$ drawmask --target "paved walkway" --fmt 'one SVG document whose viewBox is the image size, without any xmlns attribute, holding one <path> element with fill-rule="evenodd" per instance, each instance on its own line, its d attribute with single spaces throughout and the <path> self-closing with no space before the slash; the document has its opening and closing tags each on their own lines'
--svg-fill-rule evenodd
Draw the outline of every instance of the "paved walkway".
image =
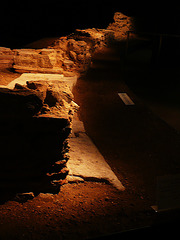
<svg viewBox="0 0 180 240">
<path fill-rule="evenodd" d="M 73 130 L 72 135 L 69 141 L 70 147 L 70 158 L 67 164 L 70 171 L 68 178 L 69 182 L 87 181 L 104 182 L 111 184 L 116 188 L 121 191 L 126 190 L 122 184 L 118 179 L 97 148 L 88 136 L 85 131 L 83 123 L 79 120 L 77 116 L 75 116 L 73 122 Z"/>
</svg>

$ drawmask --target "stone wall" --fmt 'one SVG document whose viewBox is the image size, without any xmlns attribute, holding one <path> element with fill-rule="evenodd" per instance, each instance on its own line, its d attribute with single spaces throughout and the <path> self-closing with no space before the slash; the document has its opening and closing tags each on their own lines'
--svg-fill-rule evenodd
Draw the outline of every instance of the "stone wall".
<svg viewBox="0 0 180 240">
<path fill-rule="evenodd" d="M 13 62 L 14 64 L 14 52 L 9 48 L 4 47 L 0 47 L 0 69 L 3 69 L 12 68 Z"/>
<path fill-rule="evenodd" d="M 122 40 L 127 38 L 127 32 L 135 30 L 134 27 L 135 29 L 134 23 L 134 19 L 131 17 L 129 17 L 119 12 L 116 12 L 114 15 L 114 22 L 108 25 L 107 29 L 114 31 L 115 35 L 115 39 L 118 40 Z"/>
<path fill-rule="evenodd" d="M 56 81 L 39 81 L 35 82 L 27 82 L 27 86 L 22 86 L 17 84 L 13 90 L 0 88 L 0 105 L 1 113 L 0 124 L 1 128 L 0 137 L 0 157 L 1 161 L 0 176 L 0 187 L 1 191 L 16 191 L 21 192 L 25 191 L 42 192 L 49 192 L 54 193 L 58 192 L 61 185 L 65 182 L 68 171 L 66 164 L 69 157 L 68 153 L 69 149 L 68 141 L 69 135 L 71 131 L 73 114 L 77 110 L 77 106 L 73 101 L 73 96 L 69 88 L 64 82 Z"/>
<path fill-rule="evenodd" d="M 42 49 L 38 50 L 32 49 L 15 49 L 14 51 L 13 49 L 14 55 L 14 59 L 13 68 L 18 72 L 38 72 L 45 73 L 43 72 L 52 73 L 62 73 L 61 67 L 62 65 L 62 58 L 61 54 L 53 49 Z"/>
<path fill-rule="evenodd" d="M 68 76 L 74 74 L 86 72 L 89 68 L 93 53 L 104 46 L 108 46 L 112 41 L 117 40 L 121 40 L 125 39 L 127 35 L 127 31 L 133 30 L 133 19 L 124 15 L 124 14 L 118 12 L 114 14 L 114 22 L 108 25 L 107 29 L 94 29 L 96 28 L 81 30 L 77 29 L 74 33 L 64 37 L 61 37 L 48 47 L 41 49 L 16 49 L 12 50 L 7 48 L 0 48 L 0 69 L 2 64 L 4 64 L 4 67 L 9 67 L 13 68 L 17 72 L 23 73 L 25 72 L 48 73 L 58 73 L 63 74 Z"/>
<path fill-rule="evenodd" d="M 110 30 L 90 29 L 84 30 L 77 30 L 72 34 L 66 37 L 62 37 L 55 41 L 52 45 L 47 48 L 41 49 L 16 49 L 12 50 L 7 48 L 0 48 L 0 68 L 13 68 L 17 72 L 24 73 L 28 72 L 33 73 L 56 73 L 63 74 L 66 76 L 70 76 L 74 74 L 81 74 L 87 71 L 91 65 L 92 57 L 93 53 L 98 49 L 103 47 L 107 45 L 114 37 L 114 32 Z M 3 64 L 5 64 L 1 66 L 1 58 Z"/>
<path fill-rule="evenodd" d="M 113 38 L 113 33 L 109 30 L 87 29 L 85 30 L 77 30 L 72 34 L 66 37 L 62 37 L 55 41 L 52 45 L 45 49 L 17 49 L 13 50 L 14 56 L 14 60 L 13 67 L 15 71 L 20 72 L 29 72 L 52 73 L 58 73 L 66 75 L 72 75 L 73 73 L 77 74 L 85 72 L 89 69 L 93 52 L 99 48 L 106 45 L 109 39 Z"/>
</svg>

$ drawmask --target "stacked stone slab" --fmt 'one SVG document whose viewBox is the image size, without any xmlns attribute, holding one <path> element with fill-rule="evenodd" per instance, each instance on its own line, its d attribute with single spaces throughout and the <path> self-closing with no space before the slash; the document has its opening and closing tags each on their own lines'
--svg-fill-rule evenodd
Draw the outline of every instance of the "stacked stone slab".
<svg viewBox="0 0 180 240">
<path fill-rule="evenodd" d="M 113 32 L 109 30 L 87 29 L 85 30 L 76 30 L 75 33 L 65 37 L 62 37 L 55 41 L 52 45 L 47 48 L 41 49 L 16 49 L 12 50 L 8 48 L 0 48 L 0 68 L 13 68 L 16 72 L 25 73 L 54 73 L 63 74 L 66 76 L 71 76 L 75 74 L 80 74 L 86 72 L 89 68 L 91 64 L 92 55 L 95 51 L 101 47 L 105 46 L 109 40 L 113 38 Z"/>
<path fill-rule="evenodd" d="M 54 81 L 46 82 L 39 81 L 35 82 L 27 82 L 26 86 L 17 85 L 13 90 L 0 88 L 0 105 L 1 113 L 0 123 L 1 127 L 0 138 L 0 157 L 1 161 L 0 176 L 0 187 L 1 191 L 12 191 L 25 192 L 30 191 L 38 193 L 41 192 L 49 192 L 54 193 L 58 192 L 61 185 L 65 183 L 68 172 L 66 165 L 69 158 L 68 154 L 69 150 L 68 140 L 72 125 L 72 117 L 77 108 L 73 101 L 73 97 L 69 88 L 64 82 Z"/>
<path fill-rule="evenodd" d="M 0 47 L 0 69 L 4 69 L 11 68 L 13 64 L 14 60 L 14 52 L 9 48 L 4 47 Z"/>
<path fill-rule="evenodd" d="M 130 17 L 128 17 L 121 13 L 117 12 L 114 16 L 114 22 L 109 25 L 106 29 L 94 29 L 96 28 L 81 30 L 77 29 L 74 33 L 64 37 L 61 37 L 54 42 L 49 47 L 41 49 L 16 49 L 12 50 L 8 48 L 0 48 L 0 68 L 2 66 L 8 68 L 12 67 L 16 72 L 25 73 L 25 72 L 36 73 L 56 73 L 63 74 L 67 76 L 70 76 L 74 74 L 86 72 L 88 70 L 91 63 L 91 59 L 94 52 L 101 47 L 108 46 L 114 39 L 118 40 L 122 40 L 127 37 L 127 32 L 133 29 L 133 24 L 134 20 Z"/>
<path fill-rule="evenodd" d="M 60 73 L 60 75 L 63 71 L 62 65 L 64 60 L 61 51 L 59 51 L 52 49 L 15 49 L 14 51 L 13 49 L 14 55 L 14 59 L 13 68 L 18 72 L 22 73 L 26 72 L 45 73 Z"/>
<path fill-rule="evenodd" d="M 16 72 L 20 72 L 22 73 L 27 72 L 50 73 L 58 73 L 70 76 L 74 73 L 76 74 L 85 72 L 90 68 L 92 54 L 96 48 L 104 43 L 104 31 L 100 30 L 92 29 L 85 30 L 76 30 L 76 32 L 66 37 L 62 37 L 55 41 L 52 45 L 45 49 L 17 49 L 13 50 L 14 56 L 14 60 L 13 67 Z"/>
</svg>

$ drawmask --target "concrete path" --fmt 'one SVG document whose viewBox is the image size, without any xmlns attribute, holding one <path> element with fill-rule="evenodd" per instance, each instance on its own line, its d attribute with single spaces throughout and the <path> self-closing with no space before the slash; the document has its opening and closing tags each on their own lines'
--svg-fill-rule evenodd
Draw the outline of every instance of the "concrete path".
<svg viewBox="0 0 180 240">
<path fill-rule="evenodd" d="M 105 182 L 111 184 L 116 188 L 121 191 L 126 190 L 122 184 L 118 179 L 97 148 L 91 140 L 87 135 L 85 131 L 83 123 L 79 120 L 76 115 L 74 118 L 72 135 L 69 142 L 70 144 L 70 159 L 68 162 L 68 167 L 70 171 L 69 173 L 68 180 L 70 182 L 82 181 L 87 180 L 101 182 Z"/>
</svg>

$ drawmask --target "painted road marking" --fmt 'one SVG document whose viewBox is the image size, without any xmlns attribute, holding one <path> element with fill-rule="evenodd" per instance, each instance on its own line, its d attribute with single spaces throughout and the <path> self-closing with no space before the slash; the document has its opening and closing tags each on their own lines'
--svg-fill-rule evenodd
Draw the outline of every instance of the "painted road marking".
<svg viewBox="0 0 180 240">
<path fill-rule="evenodd" d="M 127 105 L 135 105 L 133 101 L 131 99 L 127 94 L 128 93 L 118 93 L 119 96 L 126 106 Z"/>
</svg>

